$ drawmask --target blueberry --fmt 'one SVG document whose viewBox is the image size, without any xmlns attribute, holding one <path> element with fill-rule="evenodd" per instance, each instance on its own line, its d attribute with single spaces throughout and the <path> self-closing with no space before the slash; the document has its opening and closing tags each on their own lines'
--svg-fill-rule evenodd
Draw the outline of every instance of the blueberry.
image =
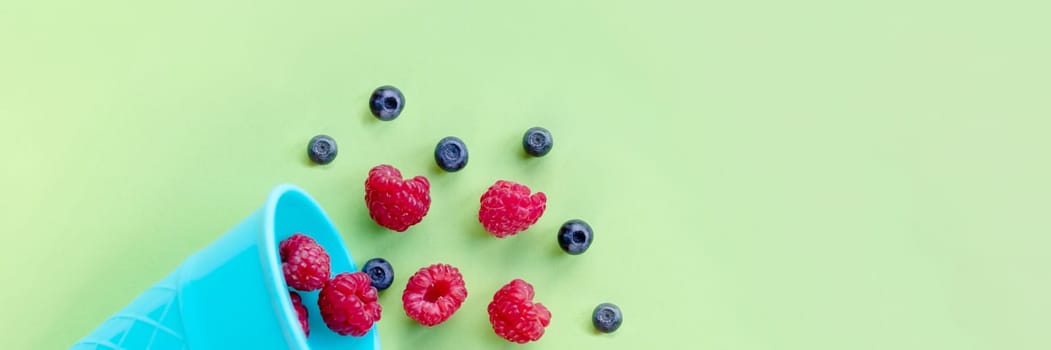
<svg viewBox="0 0 1051 350">
<path fill-rule="evenodd" d="M 584 253 L 589 247 L 593 241 L 594 237 L 592 229 L 585 221 L 577 219 L 566 221 L 561 227 L 558 234 L 558 243 L 563 250 L 572 255 L 578 255 Z"/>
<path fill-rule="evenodd" d="M 527 154 L 536 157 L 540 157 L 546 155 L 551 149 L 553 145 L 553 139 L 550 132 L 546 129 L 541 127 L 533 127 L 526 131 L 523 137 L 523 146 Z"/>
<path fill-rule="evenodd" d="M 601 303 L 593 310 L 593 326 L 599 331 L 605 333 L 611 333 L 617 330 L 622 323 L 623 319 L 622 313 L 618 306 L 611 303 Z"/>
<path fill-rule="evenodd" d="M 308 157 L 314 162 L 322 165 L 327 164 L 333 161 L 337 155 L 338 151 L 336 142 L 333 138 L 327 135 L 317 135 L 310 140 L 307 150 Z"/>
<path fill-rule="evenodd" d="M 434 152 L 435 161 L 440 168 L 448 172 L 456 172 L 462 169 L 467 165 L 468 159 L 468 151 L 464 142 L 460 139 L 456 137 L 450 136 L 440 140 L 437 145 Z"/>
<path fill-rule="evenodd" d="M 373 115 L 380 120 L 385 121 L 389 121 L 397 118 L 404 108 L 405 102 L 404 96 L 400 90 L 392 86 L 386 85 L 376 89 L 371 96 L 369 103 L 370 108 Z"/>
<path fill-rule="evenodd" d="M 371 285 L 380 291 L 384 290 L 391 286 L 394 278 L 394 272 L 390 263 L 382 258 L 374 258 L 367 261 L 362 267 L 362 271 L 369 275 L 371 281 Z"/>
</svg>

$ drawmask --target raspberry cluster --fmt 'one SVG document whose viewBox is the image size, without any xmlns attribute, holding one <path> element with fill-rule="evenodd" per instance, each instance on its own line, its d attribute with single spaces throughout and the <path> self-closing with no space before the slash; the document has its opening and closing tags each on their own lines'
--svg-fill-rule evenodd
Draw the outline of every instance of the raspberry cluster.
<svg viewBox="0 0 1051 350">
<path fill-rule="evenodd" d="M 279 253 L 286 283 L 291 288 L 303 291 L 312 291 L 320 289 L 318 304 L 320 314 L 328 327 L 341 335 L 363 336 L 380 318 L 382 308 L 378 302 L 377 291 L 367 273 L 359 272 L 338 274 L 330 280 L 331 260 L 324 248 L 313 239 L 301 233 L 296 233 L 279 243 Z M 298 293 L 290 291 L 289 296 L 304 334 L 309 337 L 310 332 L 307 309 Z"/>
<path fill-rule="evenodd" d="M 289 287 L 304 292 L 320 290 L 317 303 L 323 320 L 330 329 L 341 335 L 363 336 L 380 320 L 382 312 L 377 293 L 390 287 L 394 280 L 394 269 L 386 259 L 374 258 L 364 264 L 361 272 L 341 272 L 331 278 L 331 259 L 322 247 L 308 236 L 297 233 L 279 244 L 283 274 Z M 370 218 L 379 226 L 398 232 L 403 232 L 420 223 L 431 209 L 430 181 L 421 175 L 405 179 L 399 169 L 386 163 L 370 168 L 364 184 L 364 199 Z M 421 268 L 408 279 L 402 295 L 403 308 L 407 316 L 423 326 L 434 327 L 450 319 L 464 303 L 468 295 L 463 276 L 458 268 L 448 264 L 437 263 Z M 478 221 L 487 232 L 498 238 L 506 238 L 525 231 L 538 222 L 546 210 L 547 196 L 542 192 L 533 192 L 527 185 L 505 180 L 497 180 L 479 198 Z M 524 280 L 514 279 L 495 292 L 487 309 L 493 330 L 499 336 L 515 344 L 540 340 L 550 322 L 552 314 L 543 304 L 534 301 L 534 287 Z M 450 136 L 441 139 L 433 152 L 436 166 L 447 173 L 459 172 L 467 166 L 468 154 L 466 144 L 460 137 Z M 376 89 L 369 100 L 370 112 L 382 122 L 394 121 L 404 110 L 405 96 L 398 88 L 385 85 Z M 594 233 L 589 224 L 578 218 L 564 223 L 557 236 L 558 245 L 568 254 L 579 255 L 588 250 L 594 239 Z M 534 158 L 546 156 L 552 149 L 553 139 L 550 131 L 541 127 L 527 129 L 521 140 L 525 154 Z M 337 154 L 335 140 L 325 135 L 318 135 L 309 143 L 308 156 L 316 164 L 329 164 Z M 622 321 L 619 307 L 605 302 L 594 310 L 595 328 L 605 332 L 615 331 Z M 289 296 L 305 335 L 309 336 L 308 311 L 298 293 L 291 290 Z"/>
</svg>

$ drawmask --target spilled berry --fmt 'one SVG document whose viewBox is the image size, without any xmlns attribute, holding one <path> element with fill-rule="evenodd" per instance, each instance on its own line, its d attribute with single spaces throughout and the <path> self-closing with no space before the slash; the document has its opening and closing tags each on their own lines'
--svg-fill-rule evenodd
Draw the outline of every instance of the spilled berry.
<svg viewBox="0 0 1051 350">
<path fill-rule="evenodd" d="M 369 106 L 372 114 L 378 119 L 384 121 L 390 121 L 398 117 L 404 108 L 405 102 L 404 96 L 400 90 L 392 86 L 387 85 L 377 88 L 370 97 Z"/>
<path fill-rule="evenodd" d="M 390 263 L 386 260 L 382 258 L 374 258 L 367 261 L 362 268 L 362 272 L 365 272 L 371 278 L 371 285 L 379 291 L 389 288 L 393 281 L 394 277 L 394 272 Z"/>
</svg>

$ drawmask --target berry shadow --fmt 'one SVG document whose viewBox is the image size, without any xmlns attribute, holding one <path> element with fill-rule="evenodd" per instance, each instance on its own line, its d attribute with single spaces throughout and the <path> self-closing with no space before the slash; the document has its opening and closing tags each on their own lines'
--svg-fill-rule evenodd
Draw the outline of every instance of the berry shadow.
<svg viewBox="0 0 1051 350">
<path fill-rule="evenodd" d="M 404 343 L 409 344 L 408 348 L 417 349 L 427 348 L 427 345 L 432 342 L 433 338 L 430 334 L 431 333 L 421 328 L 424 328 L 415 321 L 401 315 L 400 327 L 404 329 L 412 329 L 411 336 L 404 339 Z"/>
<path fill-rule="evenodd" d="M 324 168 L 325 166 L 316 163 L 311 160 L 308 154 L 308 142 L 295 142 L 294 145 L 289 145 L 289 154 L 295 157 L 304 165 L 311 168 Z M 309 138 L 304 139 L 309 141 Z"/>
<path fill-rule="evenodd" d="M 562 261 L 566 261 L 570 258 L 575 257 L 569 254 L 563 250 L 559 245 L 556 237 L 551 237 L 551 244 L 546 245 L 550 248 L 547 249 L 549 255 L 553 258 L 560 259 L 565 259 Z"/>
<path fill-rule="evenodd" d="M 402 324 L 400 326 L 408 328 L 413 327 L 423 329 L 426 327 L 421 326 L 418 322 L 410 318 L 403 312 L 399 312 L 397 316 Z M 413 333 L 418 336 L 426 332 L 420 332 L 414 331 Z M 417 337 L 413 337 L 412 339 L 419 338 Z"/>
<path fill-rule="evenodd" d="M 501 258 L 507 256 L 508 251 L 504 249 L 515 246 L 502 239 L 494 236 L 487 232 L 478 220 L 477 211 L 473 211 L 472 213 L 465 215 L 459 225 L 462 229 L 457 233 L 464 235 L 463 242 L 467 249 L 476 253 L 476 256 L 499 264 L 504 267 L 508 260 Z"/>
<path fill-rule="evenodd" d="M 382 233 L 370 236 L 368 243 L 366 243 L 368 249 L 359 249 L 355 253 L 355 257 L 360 257 L 365 259 L 357 263 L 358 268 L 360 269 L 365 261 L 371 258 L 378 257 L 385 257 L 390 256 L 390 252 L 395 250 L 398 243 L 397 238 L 392 235 Z"/>
<path fill-rule="evenodd" d="M 556 233 L 561 224 L 549 227 L 539 224 L 520 234 L 529 235 L 528 240 L 521 242 L 518 246 L 529 246 L 534 250 L 525 257 L 526 261 L 544 260 L 546 268 L 552 271 L 558 271 L 558 273 L 544 274 L 542 279 L 538 279 L 537 283 L 543 284 L 547 290 L 564 290 L 575 285 L 579 274 L 586 271 L 585 264 L 588 257 L 577 255 L 571 255 L 562 250 L 557 241 Z"/>
<path fill-rule="evenodd" d="M 498 238 L 485 230 L 484 226 L 478 221 L 477 217 L 474 217 L 469 220 L 472 233 L 471 236 L 479 241 L 483 241 L 487 242 L 493 239 L 502 240 L 501 238 Z"/>
<path fill-rule="evenodd" d="M 522 144 L 522 135 L 516 135 L 512 136 L 508 136 L 507 143 L 511 145 L 509 151 L 514 153 L 518 160 L 514 165 L 515 168 L 528 174 L 527 177 L 532 183 L 535 176 L 542 175 L 547 172 L 545 164 L 550 163 L 551 153 L 541 157 L 536 157 L 531 155 L 526 152 Z"/>
<path fill-rule="evenodd" d="M 478 206 L 473 206 L 470 215 L 464 215 L 461 227 L 467 228 L 466 231 L 469 231 L 469 235 L 472 239 L 473 242 L 487 242 L 495 237 L 485 230 L 478 218 Z"/>
<path fill-rule="evenodd" d="M 540 341 L 534 342 L 529 342 L 522 344 L 511 342 L 499 336 L 489 327 L 486 337 L 486 349 L 498 349 L 517 350 L 535 348 L 543 348 L 543 345 L 538 344 L 538 342 L 543 342 L 543 337 Z"/>
<path fill-rule="evenodd" d="M 382 121 L 378 119 L 372 114 L 370 109 L 367 104 L 368 103 L 363 103 L 359 113 L 360 113 L 361 117 L 359 119 L 363 125 L 368 125 L 378 123 L 382 123 Z M 367 101 L 369 96 L 365 96 L 364 100 Z"/>
<path fill-rule="evenodd" d="M 427 172 L 426 176 L 429 178 L 436 177 L 441 177 L 443 178 L 452 174 L 449 173 L 440 168 L 436 163 L 432 162 L 431 166 L 427 167 Z"/>
<path fill-rule="evenodd" d="M 369 130 L 369 133 L 375 134 L 373 136 L 380 138 L 388 138 L 394 135 L 389 125 L 385 125 L 383 124 L 396 123 L 398 119 L 390 121 L 384 121 L 380 120 L 373 115 L 367 106 L 363 106 L 361 110 L 356 113 L 360 113 L 360 117 L 358 119 L 360 122 L 359 127 L 363 130 Z M 368 96 L 364 97 L 367 101 Z"/>
<path fill-rule="evenodd" d="M 527 160 L 535 159 L 536 157 L 531 156 L 526 152 L 522 142 L 523 134 L 518 133 L 508 136 L 508 141 L 505 143 L 514 149 L 513 150 L 517 155 L 520 159 Z"/>
<path fill-rule="evenodd" d="M 435 329 L 441 327 L 441 324 L 431 327 L 426 327 L 421 325 L 416 321 L 408 317 L 403 312 L 399 314 L 400 326 L 404 329 L 409 329 L 412 335 L 405 340 L 405 343 L 409 345 L 407 348 L 414 349 L 428 349 L 433 347 L 437 339 L 443 336 L 441 329 Z"/>
<path fill-rule="evenodd" d="M 595 336 L 610 335 L 611 337 L 613 333 L 610 334 L 604 333 L 595 328 L 591 321 L 587 321 L 589 322 L 586 322 L 584 327 L 586 327 L 590 329 L 590 333 Z"/>
</svg>

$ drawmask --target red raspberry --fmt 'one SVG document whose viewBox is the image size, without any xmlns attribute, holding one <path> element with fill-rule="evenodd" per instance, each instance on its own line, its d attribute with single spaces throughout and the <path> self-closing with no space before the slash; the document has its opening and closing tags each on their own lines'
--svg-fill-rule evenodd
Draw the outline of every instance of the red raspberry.
<svg viewBox="0 0 1051 350">
<path fill-rule="evenodd" d="M 530 195 L 530 190 L 527 186 L 509 181 L 499 180 L 486 191 L 480 199 L 481 205 L 479 212 L 479 220 L 487 231 L 497 237 L 502 238 L 513 235 L 525 230 L 530 226 L 536 223 L 546 209 L 546 196 L 542 191 Z"/>
<path fill-rule="evenodd" d="M 534 291 L 530 284 L 520 279 L 514 279 L 495 293 L 493 300 L 488 307 L 488 312 L 490 316 L 490 321 L 496 334 L 512 342 L 523 343 L 539 340 L 544 333 L 545 328 L 550 322 L 551 314 L 548 309 L 540 303 L 533 303 Z"/>
<path fill-rule="evenodd" d="M 293 306 L 297 313 L 298 319 L 304 332 L 307 337 L 309 337 L 308 312 L 306 308 L 302 303 L 302 299 L 298 293 L 290 291 L 289 293 Z"/>
<path fill-rule="evenodd" d="M 429 194 L 429 182 L 425 177 L 421 176 L 403 180 L 400 171 L 392 166 L 384 164 L 371 169 L 365 183 L 365 201 L 372 219 L 379 225 L 398 232 L 403 232 L 411 226 L 419 223 L 428 212 L 431 200 Z"/>
<path fill-rule="evenodd" d="M 313 239 L 301 233 L 297 233 L 279 243 L 279 252 L 282 264 L 282 268 L 286 282 L 292 288 L 303 291 L 310 291 L 321 289 L 327 281 L 330 275 L 330 257 L 324 249 Z"/>
<path fill-rule="evenodd" d="M 382 308 L 378 302 L 377 291 L 371 284 L 371 280 L 368 275 L 363 272 L 348 273 L 344 272 L 336 275 L 321 291 L 319 295 L 318 304 L 322 318 L 329 328 L 340 335 L 364 336 L 376 321 L 380 321 Z"/>
<path fill-rule="evenodd" d="M 417 271 L 409 280 L 403 294 L 402 300 L 407 315 L 421 324 L 429 327 L 442 323 L 457 311 L 467 296 L 467 291 L 462 276 L 457 268 L 447 264 L 434 264 Z"/>
</svg>

